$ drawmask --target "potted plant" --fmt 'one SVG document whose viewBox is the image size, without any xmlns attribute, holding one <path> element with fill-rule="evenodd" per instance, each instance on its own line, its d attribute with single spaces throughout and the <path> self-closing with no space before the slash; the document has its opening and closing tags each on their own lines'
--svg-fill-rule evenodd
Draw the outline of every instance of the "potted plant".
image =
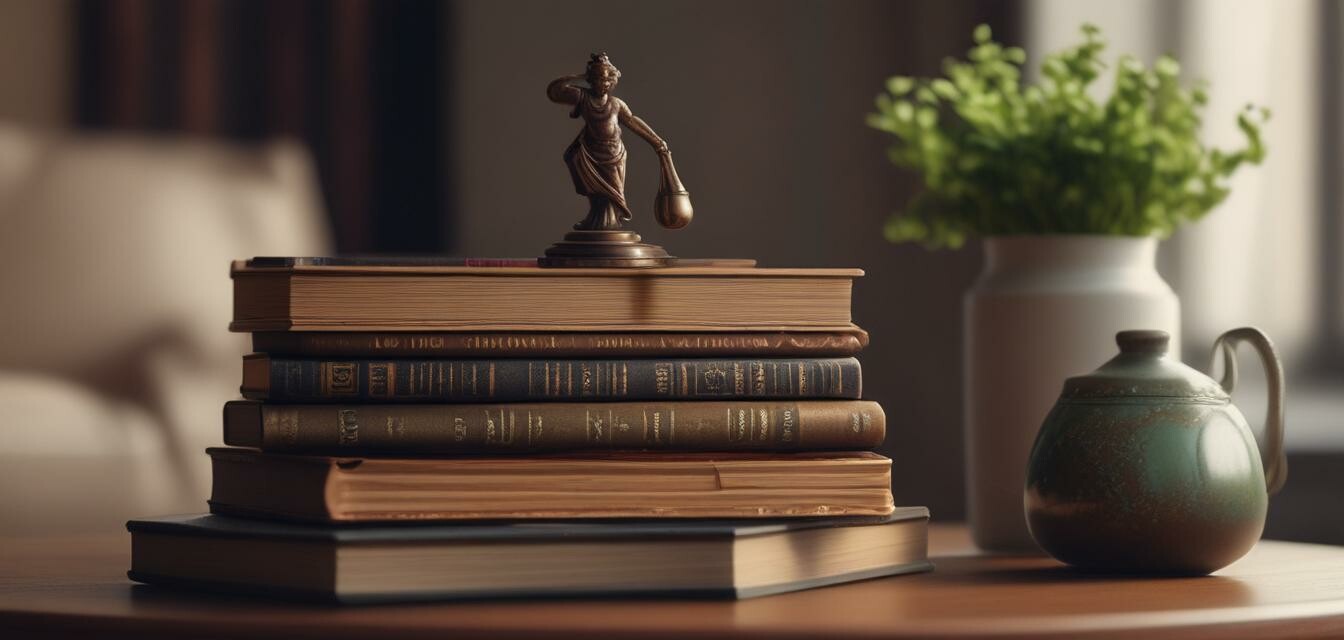
<svg viewBox="0 0 1344 640">
<path fill-rule="evenodd" d="M 1236 117 L 1246 144 L 1235 150 L 1210 149 L 1200 142 L 1201 113 L 1206 102 L 1203 88 L 1182 88 L 1177 61 L 1163 56 L 1150 68 L 1128 55 L 1118 59 L 1111 96 L 1099 102 L 1088 91 L 1102 73 L 1105 44 L 1096 26 L 1082 26 L 1083 43 L 1043 58 L 1039 83 L 1023 86 L 1024 50 L 995 43 L 988 26 L 980 25 L 966 60 L 947 60 L 942 78 L 890 77 L 867 123 L 897 138 L 888 155 L 893 163 L 921 174 L 925 188 L 886 224 L 886 237 L 893 242 L 920 242 L 931 248 L 958 247 L 971 235 L 982 238 L 987 264 L 964 300 L 964 418 L 967 442 L 968 515 L 977 545 L 992 550 L 1034 550 L 1023 516 L 1021 495 L 1031 444 L 1065 377 L 1086 371 L 1113 351 L 1112 336 L 1125 329 L 1160 329 L 1170 332 L 1179 353 L 1179 303 L 1154 266 L 1157 242 L 1185 221 L 1199 219 L 1228 195 L 1227 178 L 1244 163 L 1258 164 L 1266 154 L 1259 129 L 1269 113 L 1249 106 Z"/>
</svg>

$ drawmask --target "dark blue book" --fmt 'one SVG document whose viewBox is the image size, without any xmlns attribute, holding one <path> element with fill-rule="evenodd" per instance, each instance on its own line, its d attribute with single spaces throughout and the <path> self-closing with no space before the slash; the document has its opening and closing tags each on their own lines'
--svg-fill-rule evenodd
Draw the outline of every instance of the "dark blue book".
<svg viewBox="0 0 1344 640">
<path fill-rule="evenodd" d="M 281 403 L 364 402 L 474 403 L 506 402 L 783 399 L 857 399 L 861 397 L 861 368 L 856 358 L 616 359 L 384 359 L 290 358 L 251 353 L 244 360 L 241 394 L 250 399 Z"/>
<path fill-rule="evenodd" d="M 932 569 L 927 559 L 927 509 L 911 506 L 881 518 L 815 518 L 780 520 L 650 520 L 358 526 L 302 525 L 210 515 L 175 516 L 131 521 L 126 525 L 132 536 L 131 580 L 157 585 L 346 603 L 495 598 L 499 597 L 656 596 L 746 598 Z"/>
</svg>

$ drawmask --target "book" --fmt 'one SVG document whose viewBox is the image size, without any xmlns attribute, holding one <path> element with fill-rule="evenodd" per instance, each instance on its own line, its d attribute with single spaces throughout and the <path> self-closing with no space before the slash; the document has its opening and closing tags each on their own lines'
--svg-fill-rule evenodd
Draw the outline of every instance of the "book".
<svg viewBox="0 0 1344 640">
<path fill-rule="evenodd" d="M 266 256 L 247 259 L 247 265 L 257 267 L 318 266 L 480 266 L 528 267 L 538 267 L 538 258 L 480 258 L 433 256 L 343 256 L 287 257 Z M 752 259 L 702 259 L 680 258 L 675 261 L 678 267 L 755 267 L 756 261 Z"/>
<path fill-rule="evenodd" d="M 231 400 L 224 407 L 224 443 L 233 446 L 252 447 L 281 452 L 401 453 L 422 454 L 501 453 L 590 450 L 759 451 L 870 449 L 880 445 L 885 436 L 885 416 L 878 403 L 856 400 L 796 401 L 566 402 L 495 404 L 278 404 Z"/>
<path fill-rule="evenodd" d="M 868 345 L 868 333 L 856 327 L 842 332 L 805 331 L 783 332 L 502 332 L 478 331 L 446 332 L 295 332 L 269 331 L 252 333 L 253 351 L 274 355 L 292 356 L 357 358 L 364 357 L 424 357 L 433 358 L 500 357 L 505 358 L 550 357 L 560 358 L 579 357 L 617 358 L 622 357 L 843 357 L 855 355 Z"/>
<path fill-rule="evenodd" d="M 494 359 L 488 360 L 428 359 L 351 360 L 299 359 L 253 354 L 244 357 L 241 393 L 245 398 L 284 403 L 323 402 L 509 402 L 603 400 L 685 400 L 861 398 L 860 362 L 853 358 L 821 359 L 695 359 L 545 360 Z"/>
<path fill-rule="evenodd" d="M 498 597 L 671 596 L 746 598 L 932 569 L 927 557 L 927 509 L 910 506 L 879 519 L 817 518 L 786 521 L 696 521 L 584 522 L 335 527 L 292 524 L 204 515 L 132 520 L 126 524 L 131 536 L 130 579 L 149 584 L 349 604 Z"/>
<path fill-rule="evenodd" d="M 401 266 L 296 264 L 288 266 L 254 266 L 235 261 L 231 273 L 234 285 L 233 331 L 674 331 L 853 331 L 850 313 L 852 281 L 864 272 L 856 269 L 782 269 L 743 267 L 685 267 L 621 269 L 408 265 Z"/>
<path fill-rule="evenodd" d="M 867 452 L 776 454 L 610 454 L 435 458 L 339 457 L 274 454 L 249 449 L 211 448 L 213 478 L 210 511 L 223 514 L 324 522 L 570 518 L 621 518 L 796 517 L 830 515 L 887 515 L 893 510 L 889 458 Z"/>
</svg>

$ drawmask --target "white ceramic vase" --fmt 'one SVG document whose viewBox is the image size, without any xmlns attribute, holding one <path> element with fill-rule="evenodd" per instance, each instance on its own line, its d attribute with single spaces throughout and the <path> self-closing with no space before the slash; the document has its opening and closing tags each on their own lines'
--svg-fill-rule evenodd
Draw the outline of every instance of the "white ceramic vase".
<svg viewBox="0 0 1344 640">
<path fill-rule="evenodd" d="M 1157 239 L 1098 235 L 1030 235 L 985 238 L 985 268 L 964 299 L 964 369 L 963 389 L 969 521 L 975 543 L 984 550 L 1010 552 L 1037 551 L 1025 522 L 1022 498 L 1026 466 L 1035 436 L 1059 394 L 1065 378 L 1091 371 L 1115 354 L 1114 334 L 1127 329 L 1161 329 L 1172 335 L 1171 352 L 1179 354 L 1179 301 L 1155 269 Z"/>
</svg>

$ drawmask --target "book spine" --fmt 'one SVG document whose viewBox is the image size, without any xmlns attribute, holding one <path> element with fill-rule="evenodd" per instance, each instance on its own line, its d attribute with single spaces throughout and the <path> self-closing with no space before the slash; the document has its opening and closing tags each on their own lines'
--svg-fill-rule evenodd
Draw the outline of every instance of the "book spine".
<svg viewBox="0 0 1344 640">
<path fill-rule="evenodd" d="M 843 357 L 857 355 L 867 344 L 867 334 L 857 329 L 852 332 L 795 332 L 659 333 L 655 332 L 591 333 L 462 332 L 458 333 L 412 332 L 405 333 L 305 332 L 260 332 L 253 334 L 253 351 L 274 355 L 347 358 L 358 357 L 556 357 L 720 357 Z"/>
<path fill-rule="evenodd" d="M 497 453 L 530 451 L 641 450 L 707 451 L 760 451 L 866 449 L 878 446 L 885 437 L 885 417 L 879 405 L 866 401 L 611 403 L 543 403 L 496 405 L 277 405 L 235 401 L 225 407 L 225 443 L 232 446 L 259 447 L 268 451 L 360 453 L 368 452 L 435 453 Z"/>
<path fill-rule="evenodd" d="M 774 398 L 859 398 L 861 394 L 861 369 L 855 358 L 825 359 L 547 360 L 336 360 L 265 358 L 251 357 L 245 361 L 243 395 L 248 398 L 290 403 L 356 401 L 381 402 L 522 402 L 529 401 L 731 399 Z M 268 376 L 253 365 L 258 359 L 269 362 Z"/>
</svg>

